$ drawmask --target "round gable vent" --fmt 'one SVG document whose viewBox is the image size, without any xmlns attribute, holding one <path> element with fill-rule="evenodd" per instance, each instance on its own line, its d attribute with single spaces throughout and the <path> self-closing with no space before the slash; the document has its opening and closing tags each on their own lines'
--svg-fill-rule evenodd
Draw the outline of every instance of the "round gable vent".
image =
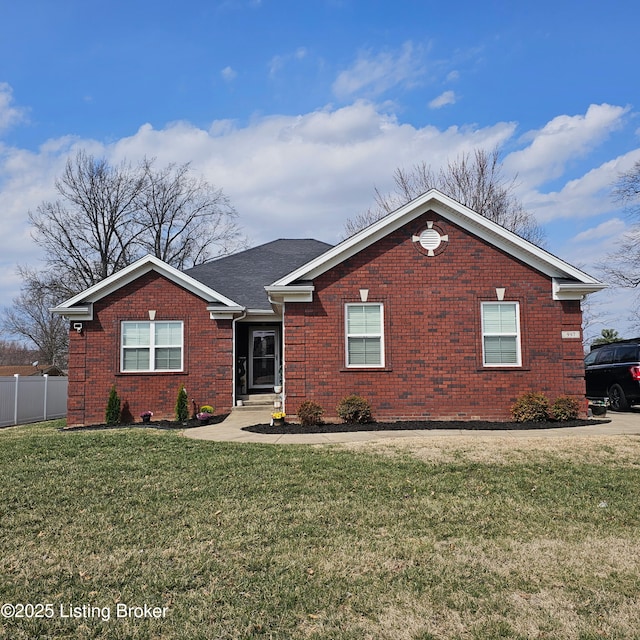
<svg viewBox="0 0 640 640">
<path fill-rule="evenodd" d="M 447 235 L 443 234 L 440 228 L 431 221 L 427 223 L 427 227 L 422 230 L 411 238 L 418 250 L 425 255 L 432 257 L 440 253 L 445 249 L 449 239 Z"/>
<path fill-rule="evenodd" d="M 442 241 L 441 236 L 435 229 L 431 228 L 432 229 L 426 229 L 420 234 L 419 238 L 419 242 L 423 249 L 429 251 L 433 251 L 439 247 Z"/>
</svg>

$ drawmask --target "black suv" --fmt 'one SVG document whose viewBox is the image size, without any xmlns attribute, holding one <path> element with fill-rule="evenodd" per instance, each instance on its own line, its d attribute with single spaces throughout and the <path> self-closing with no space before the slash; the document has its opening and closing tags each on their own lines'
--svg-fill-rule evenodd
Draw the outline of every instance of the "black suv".
<svg viewBox="0 0 640 640">
<path fill-rule="evenodd" d="M 591 351 L 585 358 L 586 397 L 591 400 L 598 400 L 609 399 L 611 409 L 618 411 L 625 411 L 633 404 L 640 404 L 640 338 L 636 338 L 613 343 L 593 346 Z"/>
</svg>

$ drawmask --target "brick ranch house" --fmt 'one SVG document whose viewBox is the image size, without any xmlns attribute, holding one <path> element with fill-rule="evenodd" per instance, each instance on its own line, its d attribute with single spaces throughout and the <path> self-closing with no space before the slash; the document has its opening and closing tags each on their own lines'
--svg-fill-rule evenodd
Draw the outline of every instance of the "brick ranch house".
<svg viewBox="0 0 640 640">
<path fill-rule="evenodd" d="M 508 420 L 515 397 L 526 391 L 544 392 L 551 400 L 564 393 L 577 399 L 584 408 L 584 379 L 580 300 L 606 286 L 590 276 L 433 189 L 334 247 L 315 240 L 278 240 L 230 256 L 219 258 L 182 272 L 149 255 L 53 309 L 70 320 L 68 426 L 103 422 L 110 387 L 114 384 L 132 417 L 150 409 L 156 418 L 172 418 L 180 383 L 197 405 L 212 404 L 218 413 L 228 413 L 245 394 L 272 390 L 274 384 L 283 384 L 285 409 L 291 415 L 306 398 L 319 402 L 331 418 L 340 399 L 353 392 L 370 400 L 375 418 L 482 419 Z"/>
</svg>

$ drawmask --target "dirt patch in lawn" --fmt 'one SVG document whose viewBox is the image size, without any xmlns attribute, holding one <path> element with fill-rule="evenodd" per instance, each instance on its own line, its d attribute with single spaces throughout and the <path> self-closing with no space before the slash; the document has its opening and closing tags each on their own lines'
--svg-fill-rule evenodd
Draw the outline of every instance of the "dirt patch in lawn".
<svg viewBox="0 0 640 640">
<path fill-rule="evenodd" d="M 422 437 L 403 437 L 361 442 L 343 443 L 338 446 L 350 449 L 394 456 L 408 454 L 426 462 L 435 464 L 467 462 L 497 464 L 511 464 L 544 459 L 550 457 L 582 464 L 611 464 L 617 467 L 640 467 L 640 436 L 628 435 L 555 435 L 538 435 L 533 431 L 526 433 L 484 436 L 480 433 L 471 435 L 433 435 L 426 439 Z"/>
</svg>

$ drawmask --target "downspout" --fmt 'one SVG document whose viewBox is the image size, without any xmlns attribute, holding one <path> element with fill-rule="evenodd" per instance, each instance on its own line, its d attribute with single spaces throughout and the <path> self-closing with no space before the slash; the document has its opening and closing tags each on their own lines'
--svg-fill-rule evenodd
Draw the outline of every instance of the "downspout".
<svg viewBox="0 0 640 640">
<path fill-rule="evenodd" d="M 280 364 L 282 372 L 281 379 L 282 391 L 281 395 L 282 411 L 286 414 L 286 381 L 284 373 L 285 373 L 285 351 L 286 347 L 285 332 L 285 318 L 286 304 L 283 300 L 282 305 L 282 361 Z"/>
<path fill-rule="evenodd" d="M 240 320 L 246 318 L 247 314 L 246 308 L 239 317 L 233 318 L 232 323 L 232 366 L 233 370 L 232 383 L 233 387 L 232 398 L 232 410 L 237 404 L 237 399 L 236 395 L 237 383 L 236 377 L 237 373 L 236 350 L 236 323 Z"/>
<path fill-rule="evenodd" d="M 272 307 L 281 306 L 282 308 L 282 329 L 281 336 L 282 358 L 280 364 L 282 371 L 282 375 L 280 381 L 281 386 L 282 384 L 281 401 L 281 409 L 286 415 L 286 382 L 284 374 L 285 368 L 285 348 L 286 344 L 285 337 L 285 304 L 284 300 L 281 302 L 274 300 L 270 294 L 268 294 L 268 299 Z"/>
</svg>

